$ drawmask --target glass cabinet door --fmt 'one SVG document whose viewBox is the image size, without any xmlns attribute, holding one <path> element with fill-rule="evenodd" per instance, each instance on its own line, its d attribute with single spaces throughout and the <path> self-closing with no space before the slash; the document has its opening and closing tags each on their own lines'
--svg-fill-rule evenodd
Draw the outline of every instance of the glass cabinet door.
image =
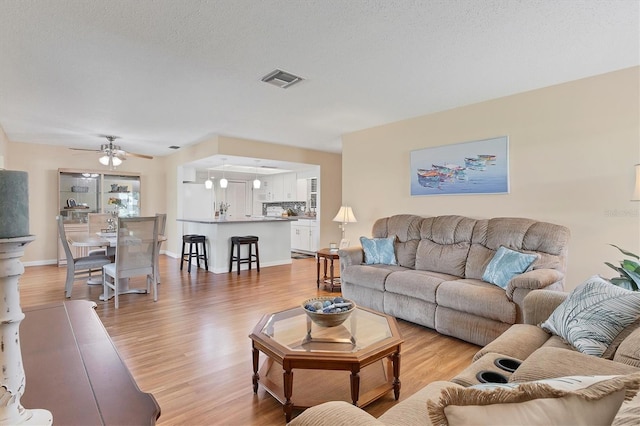
<svg viewBox="0 0 640 426">
<path fill-rule="evenodd" d="M 65 218 L 65 222 L 72 223 L 87 223 L 87 213 L 93 213 L 100 212 L 101 208 L 100 185 L 100 174 L 96 173 L 68 172 L 61 172 L 59 175 L 59 214 Z"/>
<path fill-rule="evenodd" d="M 120 217 L 127 217 L 140 216 L 140 180 L 139 176 L 130 176 L 110 174 L 105 174 L 103 180 L 102 203 L 104 212 L 114 214 Z"/>
</svg>

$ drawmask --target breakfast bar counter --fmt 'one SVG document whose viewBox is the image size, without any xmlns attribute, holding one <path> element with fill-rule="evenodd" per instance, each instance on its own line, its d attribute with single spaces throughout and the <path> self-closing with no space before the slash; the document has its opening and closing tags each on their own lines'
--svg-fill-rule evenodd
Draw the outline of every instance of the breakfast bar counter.
<svg viewBox="0 0 640 426">
<path fill-rule="evenodd" d="M 230 241 L 231 236 L 242 236 L 253 235 L 259 237 L 260 257 L 260 268 L 291 263 L 291 222 L 298 220 L 294 218 L 266 217 L 255 218 L 243 217 L 223 220 L 219 219 L 176 219 L 183 224 L 183 235 L 188 234 L 205 235 L 207 248 L 209 271 L 215 273 L 227 273 L 229 269 Z M 243 264 L 241 269 L 246 269 L 247 265 Z"/>
</svg>

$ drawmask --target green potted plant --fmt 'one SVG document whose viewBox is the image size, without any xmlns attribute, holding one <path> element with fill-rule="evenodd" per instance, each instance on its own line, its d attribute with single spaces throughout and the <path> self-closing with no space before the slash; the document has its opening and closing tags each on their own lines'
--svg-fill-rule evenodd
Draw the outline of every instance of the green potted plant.
<svg viewBox="0 0 640 426">
<path fill-rule="evenodd" d="M 608 280 L 613 284 L 629 290 L 636 291 L 640 291 L 640 264 L 636 261 L 628 259 L 620 260 L 620 266 L 616 266 L 608 262 L 605 262 L 606 265 L 615 270 L 621 275 Z M 625 255 L 640 261 L 640 256 L 625 250 L 615 245 L 611 244 L 610 245 L 616 248 Z"/>
</svg>

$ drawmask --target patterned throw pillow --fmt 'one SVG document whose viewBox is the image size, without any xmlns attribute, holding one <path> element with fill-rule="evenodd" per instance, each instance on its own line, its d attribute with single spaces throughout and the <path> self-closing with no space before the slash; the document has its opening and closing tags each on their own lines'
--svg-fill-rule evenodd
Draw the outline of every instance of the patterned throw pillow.
<svg viewBox="0 0 640 426">
<path fill-rule="evenodd" d="M 397 263 L 394 248 L 394 237 L 384 238 L 377 238 L 369 239 L 364 237 L 360 237 L 360 241 L 364 251 L 365 264 L 379 264 L 396 265 Z"/>
<path fill-rule="evenodd" d="M 541 325 L 543 329 L 561 337 L 583 353 L 600 357 L 618 334 L 640 317 L 640 292 L 635 292 L 618 287 L 598 276 L 594 275 L 571 292 L 568 296 Z"/>
<path fill-rule="evenodd" d="M 538 257 L 538 255 L 521 253 L 501 246 L 496 252 L 485 270 L 482 278 L 484 281 L 492 283 L 504 289 L 506 289 L 509 282 L 513 277 L 526 271 L 529 267 Z"/>
<path fill-rule="evenodd" d="M 513 384 L 490 384 L 467 387 L 452 387 L 443 389 L 438 400 L 427 399 L 427 410 L 432 424 L 453 426 L 474 424 L 509 425 L 578 425 L 611 424 L 624 400 L 633 398 L 637 394 L 640 383 L 640 373 L 621 376 L 575 376 Z"/>
</svg>

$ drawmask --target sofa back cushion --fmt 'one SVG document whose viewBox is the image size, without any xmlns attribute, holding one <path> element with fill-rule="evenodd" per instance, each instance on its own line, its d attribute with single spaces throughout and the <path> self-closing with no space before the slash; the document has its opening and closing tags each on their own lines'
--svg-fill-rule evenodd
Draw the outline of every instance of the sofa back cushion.
<svg viewBox="0 0 640 426">
<path fill-rule="evenodd" d="M 465 267 L 472 239 L 472 235 L 476 220 L 460 216 L 440 216 L 427 218 L 422 221 L 420 229 L 420 241 L 418 245 L 415 265 L 415 269 L 437 272 L 463 277 L 465 272 Z"/>
<path fill-rule="evenodd" d="M 404 267 L 415 268 L 416 254 L 417 249 L 420 238 L 420 226 L 424 218 L 420 216 L 412 215 L 397 215 L 379 219 L 373 224 L 372 235 L 375 238 L 382 238 L 395 237 L 395 245 L 397 264 Z"/>
<path fill-rule="evenodd" d="M 614 361 L 640 368 L 640 328 L 635 328 L 619 345 L 613 359 Z"/>
<path fill-rule="evenodd" d="M 566 269 L 566 264 L 570 231 L 564 226 L 522 218 L 494 218 L 490 219 L 478 220 L 474 228 L 465 273 L 466 278 L 482 279 L 484 271 L 498 249 L 502 246 L 521 252 L 538 254 L 539 258 L 530 266 L 532 270 L 543 268 L 557 270 L 564 273 Z"/>
</svg>

